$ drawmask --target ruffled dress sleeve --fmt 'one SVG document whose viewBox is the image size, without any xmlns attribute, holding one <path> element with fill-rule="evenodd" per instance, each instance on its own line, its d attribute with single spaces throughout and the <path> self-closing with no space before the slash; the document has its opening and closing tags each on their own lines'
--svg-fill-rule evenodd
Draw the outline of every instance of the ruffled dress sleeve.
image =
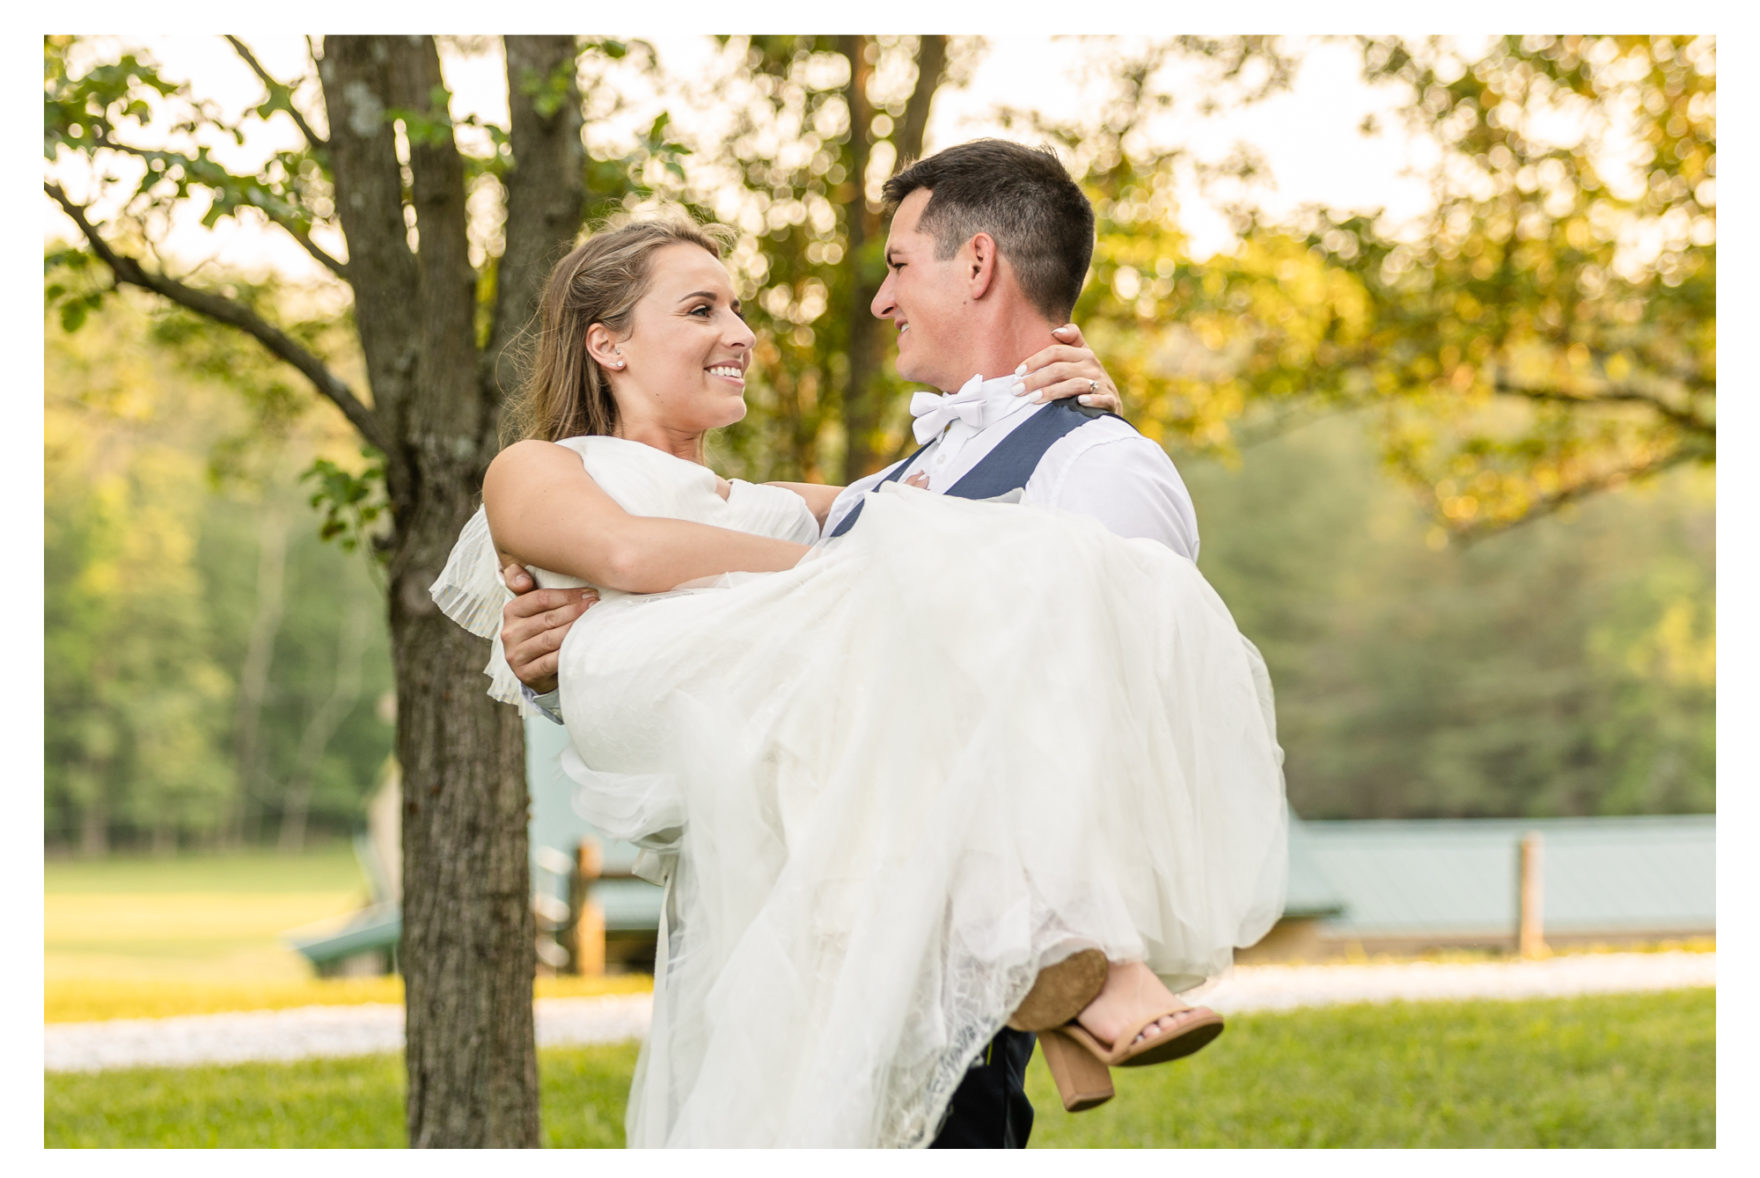
<svg viewBox="0 0 1760 1178">
<path fill-rule="evenodd" d="M 491 642 L 490 658 L 483 672 L 490 680 L 489 695 L 498 701 L 515 705 L 523 716 L 537 714 L 507 662 L 500 635 L 503 608 L 513 596 L 501 579 L 499 561 L 488 527 L 484 509 L 480 506 L 464 527 L 442 571 L 430 588 L 430 595 L 446 616 L 468 631 Z"/>
<path fill-rule="evenodd" d="M 783 489 L 733 479 L 728 500 L 717 494 L 717 476 L 707 468 L 642 444 L 607 436 L 560 439 L 559 444 L 579 454 L 601 489 L 632 514 L 688 520 L 808 543 L 818 539 L 817 523 L 800 496 Z M 491 641 L 491 653 L 483 672 L 490 680 L 489 694 L 496 700 L 518 706 L 523 716 L 539 713 L 509 666 L 499 637 L 503 609 L 513 596 L 501 579 L 499 557 L 488 529 L 485 511 L 480 507 L 465 525 L 441 573 L 429 593 L 446 616 L 470 632 Z M 533 578 L 544 588 L 582 587 L 586 581 L 533 567 Z M 600 587 L 602 602 L 627 595 Z"/>
</svg>

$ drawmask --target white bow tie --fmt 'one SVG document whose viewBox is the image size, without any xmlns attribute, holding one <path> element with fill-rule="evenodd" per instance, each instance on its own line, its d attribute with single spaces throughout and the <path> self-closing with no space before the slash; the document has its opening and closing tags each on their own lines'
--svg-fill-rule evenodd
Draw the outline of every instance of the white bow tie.
<svg viewBox="0 0 1760 1178">
<path fill-rule="evenodd" d="M 926 444 L 955 420 L 963 422 L 974 430 L 984 428 L 986 408 L 1008 404 L 1010 393 L 988 393 L 983 387 L 985 382 L 981 376 L 974 376 L 957 393 L 945 395 L 925 392 L 913 394 L 909 409 L 914 418 L 913 433 L 919 445 Z"/>
</svg>

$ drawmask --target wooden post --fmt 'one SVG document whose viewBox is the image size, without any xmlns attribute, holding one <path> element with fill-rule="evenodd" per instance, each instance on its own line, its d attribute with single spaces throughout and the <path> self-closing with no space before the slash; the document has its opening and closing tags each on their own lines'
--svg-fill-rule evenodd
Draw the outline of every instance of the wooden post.
<svg viewBox="0 0 1760 1178">
<path fill-rule="evenodd" d="M 592 898 L 592 883 L 602 875 L 603 863 L 602 849 L 595 839 L 586 838 L 577 847 L 576 866 L 570 890 L 570 904 L 573 909 L 570 951 L 572 970 L 578 976 L 603 976 L 606 966 L 604 909 Z"/>
<path fill-rule="evenodd" d="M 1542 836 L 1537 832 L 1530 832 L 1523 836 L 1519 846 L 1519 866 L 1518 953 L 1523 959 L 1537 959 L 1548 955 L 1543 935 Z"/>
</svg>

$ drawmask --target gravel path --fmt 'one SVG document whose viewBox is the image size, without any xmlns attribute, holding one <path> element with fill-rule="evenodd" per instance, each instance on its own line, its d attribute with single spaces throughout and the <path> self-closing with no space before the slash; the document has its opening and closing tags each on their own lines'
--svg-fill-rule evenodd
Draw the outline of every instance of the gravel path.
<svg viewBox="0 0 1760 1178">
<path fill-rule="evenodd" d="M 1524 962 L 1245 966 L 1194 999 L 1226 1013 L 1286 1009 L 1335 1003 L 1471 999 L 1518 999 L 1592 993 L 1715 986 L 1716 953 L 1671 952 L 1648 954 L 1592 954 Z M 129 1066 L 178 1066 L 397 1052 L 403 1047 L 403 1011 L 399 1005 L 358 1005 L 44 1026 L 44 1065 L 46 1071 L 90 1071 Z M 649 1026 L 651 997 L 640 994 L 597 998 L 538 999 L 534 1007 L 539 1047 L 624 1041 L 641 1037 Z"/>
</svg>

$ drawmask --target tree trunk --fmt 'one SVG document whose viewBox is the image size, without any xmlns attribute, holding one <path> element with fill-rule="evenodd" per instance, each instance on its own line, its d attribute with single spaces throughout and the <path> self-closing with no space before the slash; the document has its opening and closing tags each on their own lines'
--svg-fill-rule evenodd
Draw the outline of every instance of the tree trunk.
<svg viewBox="0 0 1760 1178">
<path fill-rule="evenodd" d="M 535 927 L 531 906 L 526 829 L 528 816 L 521 721 L 514 710 L 490 700 L 481 685 L 486 646 L 441 615 L 426 593 L 456 535 L 456 528 L 443 524 L 411 539 L 437 555 L 418 561 L 390 587 L 390 625 L 398 701 L 397 751 L 402 775 L 403 966 L 406 988 L 407 1123 L 411 1147 L 529 1147 L 539 1145 L 533 994 Z M 457 496 L 469 486 L 461 470 Z"/>
<path fill-rule="evenodd" d="M 481 675 L 488 649 L 441 614 L 427 593 L 475 504 L 494 441 L 496 401 L 487 399 L 475 329 L 476 281 L 468 256 L 463 162 L 451 137 L 432 133 L 447 118 L 437 50 L 431 37 L 327 37 L 322 68 L 339 213 L 347 235 L 358 325 L 374 396 L 373 414 L 390 427 L 386 485 L 394 526 L 389 542 L 389 623 L 398 705 L 396 748 L 402 780 L 402 960 L 406 998 L 407 1129 L 414 1147 L 530 1147 L 540 1144 L 532 999 L 536 926 L 530 906 L 523 732 L 518 714 L 486 696 Z M 413 111 L 420 127 L 408 135 L 408 208 L 413 209 L 420 250 L 411 254 L 404 232 L 405 191 L 388 112 Z M 509 95 L 512 104 L 532 102 L 530 91 Z"/>
<path fill-rule="evenodd" d="M 848 483 L 876 471 L 901 455 L 882 452 L 881 421 L 887 398 L 879 383 L 885 361 L 885 336 L 871 312 L 871 304 L 885 278 L 884 231 L 879 209 L 867 203 L 866 173 L 873 146 L 873 109 L 866 92 L 873 71 L 862 50 L 871 38 L 848 36 L 839 39 L 839 49 L 850 62 L 850 83 L 846 94 L 851 120 L 849 150 L 854 193 L 847 206 L 848 253 L 845 264 L 853 268 L 854 276 L 848 307 L 848 373 L 842 391 L 842 412 L 847 440 L 843 469 L 833 481 Z M 918 75 L 903 116 L 891 136 L 899 168 L 921 156 L 928 117 L 935 94 L 945 78 L 947 37 L 921 36 L 917 56 Z"/>
<path fill-rule="evenodd" d="M 847 252 L 845 262 L 853 271 L 847 308 L 848 367 L 840 397 L 847 441 L 841 481 L 847 483 L 876 470 L 875 437 L 878 415 L 873 383 L 881 364 L 879 321 L 873 318 L 870 306 L 886 273 L 879 252 L 883 247 L 879 212 L 868 203 L 865 184 L 872 152 L 874 110 L 867 93 L 874 68 L 864 52 L 873 39 L 861 36 L 840 36 L 839 48 L 850 64 L 850 81 L 845 94 L 850 118 L 849 145 L 849 170 L 854 192 L 846 207 Z"/>
<path fill-rule="evenodd" d="M 108 823 L 109 817 L 108 807 L 102 796 L 96 796 L 88 801 L 81 809 L 80 852 L 83 857 L 100 858 L 109 853 Z"/>
<path fill-rule="evenodd" d="M 308 377 L 382 456 L 391 528 L 378 542 L 387 563 L 389 625 L 398 702 L 397 754 L 402 781 L 403 961 L 406 983 L 407 1122 L 415 1146 L 536 1146 L 539 1136 L 532 993 L 536 930 L 530 903 L 522 725 L 516 712 L 490 701 L 482 687 L 483 645 L 444 617 L 427 595 L 477 497 L 496 439 L 501 397 L 495 366 L 542 284 L 544 263 L 578 228 L 585 190 L 573 37 L 508 38 L 511 169 L 506 235 L 488 341 L 478 340 L 479 278 L 470 260 L 465 163 L 456 143 L 435 40 L 422 35 L 326 37 L 318 67 L 327 131 L 296 121 L 330 175 L 335 213 L 347 243 L 347 259 L 326 262 L 349 283 L 371 404 L 331 371 L 323 359 L 238 300 L 167 276 L 114 248 L 56 183 L 44 184 L 115 277 L 245 332 Z M 95 848 L 104 834 L 103 808 L 86 809 L 85 842 Z"/>
</svg>

